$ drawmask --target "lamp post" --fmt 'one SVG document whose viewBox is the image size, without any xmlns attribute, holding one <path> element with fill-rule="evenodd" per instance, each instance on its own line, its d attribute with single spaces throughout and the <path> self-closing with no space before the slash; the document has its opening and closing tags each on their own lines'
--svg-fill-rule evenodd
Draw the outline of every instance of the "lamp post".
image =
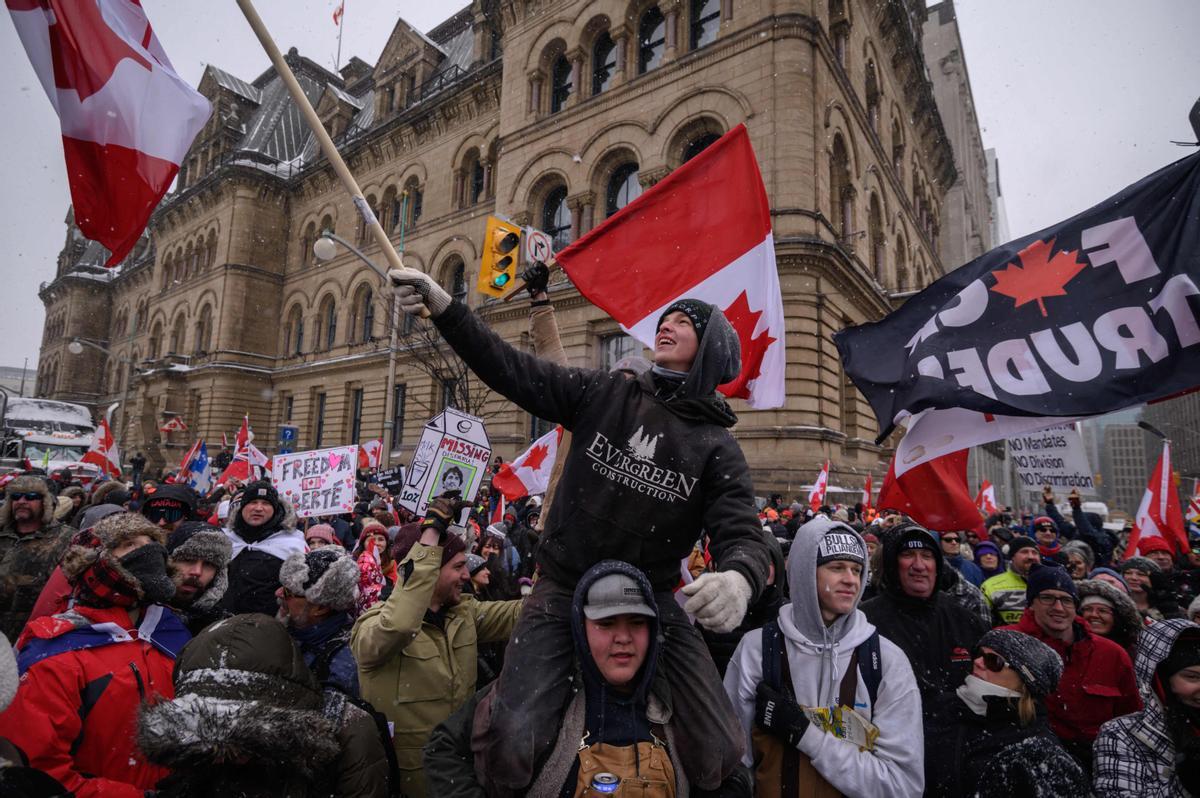
<svg viewBox="0 0 1200 798">
<path fill-rule="evenodd" d="M 82 355 L 85 346 L 92 348 L 129 365 L 129 372 L 125 380 L 120 404 L 122 413 L 120 426 L 119 449 L 125 450 L 127 423 L 128 396 L 130 384 L 134 375 L 134 365 L 132 361 L 124 356 L 115 354 L 108 348 L 87 339 L 75 338 L 67 344 L 67 351 L 73 355 Z"/>
<path fill-rule="evenodd" d="M 393 436 L 394 388 L 396 372 L 396 354 L 399 311 L 398 299 L 393 291 L 392 297 L 389 342 L 388 375 L 385 390 L 385 406 L 382 433 L 383 440 L 380 455 L 380 468 L 389 467 Z M 326 229 L 313 244 L 313 254 L 319 261 L 329 261 L 337 255 L 337 243 L 342 246 L 371 268 L 381 279 L 385 288 L 391 285 L 386 272 L 348 241 Z"/>
</svg>

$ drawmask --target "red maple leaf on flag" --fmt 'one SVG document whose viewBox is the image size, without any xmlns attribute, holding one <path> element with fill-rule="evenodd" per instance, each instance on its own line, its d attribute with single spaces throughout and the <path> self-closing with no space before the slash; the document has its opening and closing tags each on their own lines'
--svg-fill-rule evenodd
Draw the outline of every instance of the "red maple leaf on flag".
<svg viewBox="0 0 1200 798">
<path fill-rule="evenodd" d="M 719 389 L 725 396 L 750 399 L 749 382 L 758 378 L 765 352 L 776 339 L 770 337 L 766 329 L 755 338 L 753 334 L 763 311 L 752 311 L 749 306 L 747 293 L 743 290 L 730 306 L 724 309 L 724 314 L 738 335 L 741 348 L 742 371 L 733 381 L 720 385 Z"/>
<path fill-rule="evenodd" d="M 1078 261 L 1078 251 L 1054 252 L 1054 238 L 1047 241 L 1037 241 L 1018 253 L 1019 264 L 1011 263 L 1004 269 L 991 272 L 996 278 L 996 284 L 990 289 L 1015 299 L 1015 308 L 1036 300 L 1044 318 L 1048 315 L 1043 301 L 1045 297 L 1066 295 L 1065 285 L 1087 265 Z"/>
<path fill-rule="evenodd" d="M 541 444 L 530 449 L 522 465 L 525 467 L 535 471 L 539 470 L 548 454 L 548 446 Z"/>
<path fill-rule="evenodd" d="M 122 60 L 130 59 L 148 70 L 152 69 L 151 63 L 142 55 L 128 45 L 110 26 L 103 17 L 97 0 L 8 0 L 7 7 L 17 10 L 30 10 L 40 7 L 48 11 L 53 23 L 48 26 L 55 85 L 59 89 L 74 89 L 82 101 L 99 91 L 110 79 L 114 70 Z M 142 38 L 143 47 L 149 43 L 151 29 L 148 24 Z"/>
</svg>

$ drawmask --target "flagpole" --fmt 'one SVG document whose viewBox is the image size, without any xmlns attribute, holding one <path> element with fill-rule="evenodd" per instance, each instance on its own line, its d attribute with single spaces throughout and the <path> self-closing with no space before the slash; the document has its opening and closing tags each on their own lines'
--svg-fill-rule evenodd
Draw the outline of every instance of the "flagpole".
<svg viewBox="0 0 1200 798">
<path fill-rule="evenodd" d="M 335 71 L 340 70 L 340 57 L 342 46 L 342 38 L 344 30 L 344 24 L 345 2 L 343 1 L 340 7 L 341 13 L 338 20 L 338 26 L 339 30 L 337 54 L 335 60 Z"/>
<path fill-rule="evenodd" d="M 380 248 L 392 269 L 406 269 L 399 253 L 394 248 L 373 210 L 367 202 L 355 178 L 348 168 L 259 15 L 250 0 L 237 0 L 237 3 L 270 59 L 319 144 L 329 163 L 350 195 L 372 238 Z M 427 308 L 419 314 L 424 318 L 430 317 Z"/>
</svg>

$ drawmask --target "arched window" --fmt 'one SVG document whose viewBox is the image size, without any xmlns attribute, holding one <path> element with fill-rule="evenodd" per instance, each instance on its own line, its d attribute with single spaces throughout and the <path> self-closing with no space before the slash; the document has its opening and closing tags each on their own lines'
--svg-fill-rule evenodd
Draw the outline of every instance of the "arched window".
<svg viewBox="0 0 1200 798">
<path fill-rule="evenodd" d="M 830 166 L 830 194 L 833 213 L 833 226 L 839 239 L 848 240 L 853 228 L 853 190 L 850 182 L 849 157 L 843 137 L 839 134 L 834 136 Z"/>
<path fill-rule="evenodd" d="M 359 242 L 366 242 L 369 234 L 366 220 L 362 214 L 358 214 L 358 238 Z M 378 216 L 378 206 L 376 196 L 373 194 L 366 197 L 366 201 L 373 215 Z"/>
<path fill-rule="evenodd" d="M 317 236 L 315 225 L 310 222 L 305 229 L 301 241 L 301 248 L 300 259 L 302 267 L 306 267 L 312 264 L 313 256 L 313 246 L 316 240 Z"/>
<path fill-rule="evenodd" d="M 179 279 L 186 279 L 195 274 L 196 256 L 194 245 L 189 241 L 184 258 L 179 269 L 180 272 Z"/>
<path fill-rule="evenodd" d="M 607 31 L 600 34 L 593 45 L 592 58 L 592 96 L 597 95 L 610 88 L 617 64 L 616 46 Z"/>
<path fill-rule="evenodd" d="M 205 253 L 205 260 L 203 266 L 205 270 L 211 269 L 215 261 L 217 245 L 217 235 L 215 230 L 211 230 L 208 235 L 207 242 L 207 247 Z"/>
<path fill-rule="evenodd" d="M 909 280 L 908 276 L 906 246 L 903 237 L 898 237 L 896 244 L 896 290 L 901 291 L 906 290 Z"/>
<path fill-rule="evenodd" d="M 552 81 L 550 103 L 550 113 L 560 112 L 573 91 L 572 76 L 572 67 L 565 55 L 559 55 L 553 63 L 551 74 Z"/>
<path fill-rule="evenodd" d="M 572 214 L 567 202 L 567 188 L 562 185 L 551 190 L 547 195 L 544 202 L 541 215 L 542 219 L 541 229 L 551 236 L 554 249 L 558 250 L 570 243 L 572 222 Z"/>
<path fill-rule="evenodd" d="M 197 324 L 197 336 L 195 344 L 195 349 L 197 353 L 205 353 L 210 351 L 213 328 L 213 310 L 211 305 L 206 304 L 202 309 L 199 316 L 199 320 Z"/>
<path fill-rule="evenodd" d="M 401 216 L 401 202 L 395 186 L 389 186 L 384 193 L 381 208 L 382 214 L 381 223 L 389 234 L 398 230 Z"/>
<path fill-rule="evenodd" d="M 892 165 L 898 179 L 903 180 L 903 169 L 904 143 L 901 130 L 897 121 L 893 119 L 891 132 L 892 150 Z"/>
<path fill-rule="evenodd" d="M 405 184 L 404 193 L 407 199 L 407 209 L 408 218 L 407 225 L 414 226 L 421 216 L 423 200 L 423 193 L 416 176 L 412 176 Z"/>
<path fill-rule="evenodd" d="M 714 133 L 704 133 L 690 140 L 684 149 L 683 158 L 683 162 L 689 161 L 709 146 L 718 140 L 720 136 Z"/>
<path fill-rule="evenodd" d="M 868 221 L 871 251 L 871 266 L 875 277 L 880 284 L 886 286 L 886 241 L 883 226 L 883 217 L 878 196 L 872 192 L 870 197 Z"/>
<path fill-rule="evenodd" d="M 182 354 L 184 349 L 185 331 L 185 319 L 181 314 L 176 320 L 172 330 L 169 349 L 169 353 L 176 354 Z"/>
<path fill-rule="evenodd" d="M 156 322 L 150 334 L 148 353 L 149 358 L 153 360 L 157 360 L 160 354 L 163 334 L 163 328 L 161 322 Z"/>
<path fill-rule="evenodd" d="M 374 332 L 374 318 L 375 312 L 373 296 L 373 292 L 370 286 L 364 285 L 356 291 L 351 323 L 350 338 L 351 342 L 368 342 L 372 339 Z"/>
<path fill-rule="evenodd" d="M 336 304 L 332 296 L 327 296 L 322 302 L 319 312 L 318 321 L 317 345 L 325 350 L 331 349 L 335 344 L 337 328 L 337 317 Z"/>
<path fill-rule="evenodd" d="M 692 0 L 691 4 L 690 27 L 690 46 L 693 50 L 706 45 L 716 40 L 720 22 L 720 0 Z"/>
<path fill-rule="evenodd" d="M 476 157 L 470 172 L 470 204 L 475 205 L 483 198 L 485 189 L 485 167 L 481 158 Z"/>
<path fill-rule="evenodd" d="M 302 310 L 299 304 L 293 306 L 289 313 L 285 331 L 285 356 L 298 355 L 302 354 L 304 343 L 304 328 Z"/>
<path fill-rule="evenodd" d="M 639 52 L 638 59 L 638 71 L 640 75 L 661 65 L 665 50 L 666 42 L 666 23 L 663 15 L 657 6 L 651 6 L 642 16 L 639 24 L 638 33 Z"/>
<path fill-rule="evenodd" d="M 874 60 L 868 62 L 866 73 L 865 94 L 869 128 L 877 137 L 879 134 L 879 123 L 881 95 Z"/>
<path fill-rule="evenodd" d="M 455 257 L 442 269 L 447 282 L 446 289 L 454 299 L 465 302 L 467 295 L 467 285 L 465 273 L 465 266 L 461 258 Z"/>
<path fill-rule="evenodd" d="M 606 191 L 606 202 L 605 209 L 606 217 L 615 213 L 641 194 L 642 189 L 638 176 L 638 163 L 626 163 L 617 168 L 609 179 Z"/>
</svg>

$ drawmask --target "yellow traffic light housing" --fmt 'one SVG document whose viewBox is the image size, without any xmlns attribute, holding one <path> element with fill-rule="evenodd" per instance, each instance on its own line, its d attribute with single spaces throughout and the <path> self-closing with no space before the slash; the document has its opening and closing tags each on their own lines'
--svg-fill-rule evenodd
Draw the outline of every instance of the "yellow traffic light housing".
<svg viewBox="0 0 1200 798">
<path fill-rule="evenodd" d="M 477 287 L 481 293 L 494 297 L 501 297 L 516 278 L 518 259 L 518 252 L 522 231 L 519 226 L 495 217 L 488 217 L 482 256 L 482 262 Z"/>
</svg>

